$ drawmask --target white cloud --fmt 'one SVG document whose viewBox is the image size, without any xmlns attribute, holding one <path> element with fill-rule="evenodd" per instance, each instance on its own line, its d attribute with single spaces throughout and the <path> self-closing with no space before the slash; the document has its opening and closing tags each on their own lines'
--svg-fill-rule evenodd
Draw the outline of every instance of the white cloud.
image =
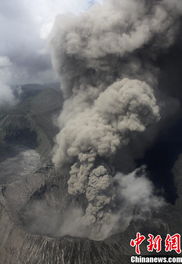
<svg viewBox="0 0 182 264">
<path fill-rule="evenodd" d="M 35 21 L 39 24 L 40 28 L 40 37 L 45 39 L 48 35 L 53 25 L 55 18 L 58 14 L 71 13 L 77 14 L 85 10 L 89 7 L 89 5 L 97 1 L 92 1 L 92 3 L 88 0 L 53 0 L 55 1 L 49 0 L 38 0 L 36 1 L 26 0 L 26 5 L 28 6 Z"/>
<path fill-rule="evenodd" d="M 0 57 L 0 104 L 14 101 L 14 97 L 11 89 L 9 84 L 12 76 L 11 75 L 11 67 L 12 65 L 9 59 L 8 58 L 3 56 L 4 57 Z"/>
</svg>

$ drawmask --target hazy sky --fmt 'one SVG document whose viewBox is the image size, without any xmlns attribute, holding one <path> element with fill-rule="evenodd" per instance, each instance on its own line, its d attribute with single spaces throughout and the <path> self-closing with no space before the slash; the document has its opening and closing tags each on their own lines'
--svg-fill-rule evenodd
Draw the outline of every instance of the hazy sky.
<svg viewBox="0 0 182 264">
<path fill-rule="evenodd" d="M 0 34 L 1 38 L 0 45 L 0 100 L 3 95 L 1 94 L 6 94 L 5 87 L 11 84 L 17 84 L 33 82 L 51 82 L 55 78 L 52 72 L 50 61 L 47 49 L 47 43 L 46 39 L 54 22 L 54 20 L 57 14 L 65 13 L 69 12 L 76 13 L 82 12 L 96 1 L 80 0 L 0 0 Z"/>
</svg>

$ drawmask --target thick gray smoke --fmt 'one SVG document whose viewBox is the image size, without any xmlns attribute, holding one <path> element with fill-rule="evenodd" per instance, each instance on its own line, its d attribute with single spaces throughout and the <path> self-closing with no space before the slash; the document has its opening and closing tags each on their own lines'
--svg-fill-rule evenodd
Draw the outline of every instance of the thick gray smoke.
<svg viewBox="0 0 182 264">
<path fill-rule="evenodd" d="M 143 135 L 150 140 L 161 119 L 168 115 L 167 106 L 171 99 L 163 96 L 158 86 L 158 79 L 159 69 L 150 63 L 151 59 L 168 48 L 174 43 L 179 27 L 179 18 L 182 11 L 182 4 L 181 0 L 171 1 L 166 0 L 156 1 L 134 0 L 107 0 L 102 4 L 97 4 L 88 11 L 80 16 L 58 16 L 51 37 L 51 41 L 53 65 L 60 76 L 61 86 L 65 96 L 64 106 L 58 120 L 60 131 L 56 138 L 56 145 L 54 150 L 53 161 L 59 169 L 67 167 L 69 171 L 68 188 L 69 194 L 76 197 L 83 196 L 87 202 L 87 206 L 83 209 L 79 220 L 80 226 L 90 230 L 88 236 L 95 239 L 102 239 L 116 231 L 119 223 L 126 228 L 134 216 L 134 208 L 138 208 L 138 216 L 142 217 L 144 212 L 159 208 L 163 204 L 162 200 L 154 195 L 153 187 L 143 171 L 133 172 L 124 176 L 122 171 L 116 172 L 112 162 L 117 152 L 129 146 L 134 150 L 138 136 Z M 131 161 L 136 158 L 136 154 L 131 153 Z M 145 150 L 145 144 L 140 141 L 141 146 Z M 120 208 L 115 206 L 120 200 Z M 124 160 L 121 155 L 120 163 Z M 143 52 L 145 58 L 141 57 Z"/>
<path fill-rule="evenodd" d="M 132 220 L 145 219 L 151 216 L 151 210 L 157 210 L 165 204 L 163 198 L 158 198 L 155 194 L 153 185 L 146 176 L 143 168 L 137 169 L 131 173 L 127 174 L 118 173 L 113 177 L 109 175 L 107 170 L 104 166 L 100 166 L 92 170 L 91 174 L 87 174 L 88 182 L 85 186 L 86 190 L 83 189 L 79 191 L 85 194 L 88 201 L 88 205 L 84 213 L 81 208 L 75 208 L 67 211 L 64 217 L 63 225 L 59 231 L 59 235 L 86 236 L 95 240 L 101 240 L 106 238 L 111 234 L 124 231 L 129 225 Z M 83 186 L 82 182 L 80 185 L 80 178 L 74 189 L 69 190 L 70 193 L 76 195 L 73 191 L 78 193 L 78 188 L 84 187 Z M 119 202 L 119 206 L 116 206 L 116 201 Z M 70 177 L 69 184 L 70 184 L 71 179 Z"/>
</svg>

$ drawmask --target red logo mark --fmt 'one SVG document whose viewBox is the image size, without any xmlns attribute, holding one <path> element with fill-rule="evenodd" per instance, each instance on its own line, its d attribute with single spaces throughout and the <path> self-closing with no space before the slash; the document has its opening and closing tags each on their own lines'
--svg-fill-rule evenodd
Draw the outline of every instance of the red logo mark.
<svg viewBox="0 0 182 264">
<path fill-rule="evenodd" d="M 135 250 L 136 254 L 140 255 L 141 254 L 140 247 L 141 243 L 147 238 L 143 235 L 142 235 L 138 232 L 137 231 L 136 238 L 137 239 L 132 239 L 130 242 L 130 246 L 135 247 Z"/>
<path fill-rule="evenodd" d="M 155 237 L 151 234 L 148 235 L 149 239 L 147 240 L 149 243 L 147 247 L 147 249 L 149 252 L 153 252 L 154 249 L 157 253 L 161 251 L 162 246 L 161 245 L 162 239 L 160 235 L 158 235 L 154 238 Z"/>
<path fill-rule="evenodd" d="M 180 234 L 177 233 L 172 236 L 168 234 L 165 240 L 165 251 L 167 252 L 171 252 L 172 250 L 176 251 L 176 253 L 180 254 L 181 252 L 181 238 Z"/>
<path fill-rule="evenodd" d="M 173 235 L 167 234 L 165 241 L 165 251 L 167 252 L 176 251 L 177 255 L 181 253 L 181 235 L 177 233 Z M 148 252 L 153 252 L 154 250 L 158 253 L 161 252 L 162 248 L 162 239 L 160 235 L 157 235 L 155 238 L 153 234 L 148 234 L 148 238 L 147 241 L 148 243 L 147 248 Z M 140 246 L 142 243 L 146 238 L 143 234 L 142 236 L 138 231 L 135 239 L 131 239 L 130 244 L 130 246 L 135 247 L 135 250 L 136 254 L 141 255 Z"/>
</svg>

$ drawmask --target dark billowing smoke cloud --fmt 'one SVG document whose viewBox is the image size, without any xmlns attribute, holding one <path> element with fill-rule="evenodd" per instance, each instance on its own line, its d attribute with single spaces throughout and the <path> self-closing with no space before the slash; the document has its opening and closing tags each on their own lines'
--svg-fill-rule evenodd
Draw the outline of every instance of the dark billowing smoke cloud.
<svg viewBox="0 0 182 264">
<path fill-rule="evenodd" d="M 152 143 L 163 124 L 175 113 L 179 110 L 180 102 L 177 97 L 172 96 L 172 87 L 161 87 L 161 70 L 158 66 L 158 60 L 161 54 L 166 54 L 179 38 L 179 32 L 181 25 L 182 4 L 180 0 L 172 1 L 166 0 L 156 1 L 134 0 L 106 0 L 103 4 L 95 6 L 80 16 L 58 16 L 51 37 L 51 43 L 53 64 L 61 79 L 61 84 L 65 97 L 64 106 L 58 120 L 60 131 L 56 138 L 56 145 L 54 150 L 53 161 L 60 170 L 65 167 L 69 170 L 68 193 L 76 197 L 83 196 L 88 204 L 79 215 L 80 230 L 76 224 L 76 229 L 80 231 L 79 235 L 85 235 L 84 227 L 89 237 L 96 239 L 102 239 L 118 230 L 118 226 L 127 227 L 131 220 L 136 217 L 143 217 L 147 211 L 159 208 L 163 205 L 163 200 L 155 195 L 153 185 L 146 176 L 145 168 L 134 170 L 136 159 L 141 157 L 147 148 Z M 120 165 L 115 167 L 114 162 L 116 155 L 118 161 L 118 152 Z M 139 208 L 138 214 L 134 215 L 134 208 Z M 70 231 L 70 235 L 76 233 Z M 66 230 L 71 230 L 69 226 Z"/>
</svg>

